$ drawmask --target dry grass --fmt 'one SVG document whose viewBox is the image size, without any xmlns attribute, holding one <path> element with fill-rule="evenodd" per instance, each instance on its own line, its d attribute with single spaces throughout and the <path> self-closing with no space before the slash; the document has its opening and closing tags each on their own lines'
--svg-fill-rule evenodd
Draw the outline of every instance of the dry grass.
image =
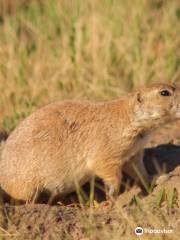
<svg viewBox="0 0 180 240">
<path fill-rule="evenodd" d="M 0 32 L 0 88 L 1 94 L 0 98 L 1 122 L 7 131 L 11 131 L 20 119 L 32 112 L 36 107 L 58 99 L 70 98 L 99 100 L 117 97 L 126 91 L 140 85 L 152 82 L 177 82 L 180 74 L 179 66 L 180 62 L 180 5 L 178 0 L 167 1 L 157 0 L 138 0 L 134 1 L 126 0 L 81 1 L 77 0 L 73 1 L 57 0 L 31 1 L 15 0 L 0 0 L 1 13 Z"/>
</svg>

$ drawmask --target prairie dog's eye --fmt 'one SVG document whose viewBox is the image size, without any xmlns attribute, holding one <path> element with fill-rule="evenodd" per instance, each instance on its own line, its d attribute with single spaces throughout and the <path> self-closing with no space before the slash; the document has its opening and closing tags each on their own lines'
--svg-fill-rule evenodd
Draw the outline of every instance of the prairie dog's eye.
<svg viewBox="0 0 180 240">
<path fill-rule="evenodd" d="M 166 90 L 162 90 L 161 92 L 160 90 L 160 95 L 163 96 L 170 96 L 171 95 L 170 91 Z"/>
</svg>

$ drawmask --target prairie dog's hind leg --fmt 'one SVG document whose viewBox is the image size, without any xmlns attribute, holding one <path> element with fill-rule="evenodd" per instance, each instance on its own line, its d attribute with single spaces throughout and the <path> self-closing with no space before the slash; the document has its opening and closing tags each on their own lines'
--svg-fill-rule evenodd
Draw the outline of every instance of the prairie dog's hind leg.
<svg viewBox="0 0 180 240">
<path fill-rule="evenodd" d="M 8 179 L 5 182 L 4 178 L 3 181 L 1 183 L 1 187 L 3 190 L 4 191 L 14 199 L 18 200 L 27 201 L 31 201 L 37 197 L 39 191 L 38 187 L 35 186 L 29 182 L 23 181 L 20 179 L 13 179 L 12 181 Z"/>
<path fill-rule="evenodd" d="M 106 199 L 115 200 L 118 196 L 120 188 L 120 184 L 122 179 L 122 174 L 120 170 L 118 169 L 119 170 L 114 172 L 114 173 L 116 176 L 111 177 L 107 177 L 107 179 L 104 175 L 103 180 L 105 184 L 106 198 Z"/>
</svg>

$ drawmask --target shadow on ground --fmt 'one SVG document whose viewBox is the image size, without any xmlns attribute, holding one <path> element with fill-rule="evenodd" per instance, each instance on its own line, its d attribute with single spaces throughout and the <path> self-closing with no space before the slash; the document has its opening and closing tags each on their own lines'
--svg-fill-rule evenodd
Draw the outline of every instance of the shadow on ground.
<svg viewBox="0 0 180 240">
<path fill-rule="evenodd" d="M 179 164 L 180 166 L 180 146 L 172 144 L 163 144 L 156 147 L 150 148 L 145 149 L 144 163 L 147 170 L 150 175 L 160 174 L 163 173 L 167 173 L 173 171 Z"/>
</svg>

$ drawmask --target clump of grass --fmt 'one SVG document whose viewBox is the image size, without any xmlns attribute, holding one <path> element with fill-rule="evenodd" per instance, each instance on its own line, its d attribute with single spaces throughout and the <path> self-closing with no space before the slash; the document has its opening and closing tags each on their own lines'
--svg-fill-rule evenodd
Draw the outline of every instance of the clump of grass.
<svg viewBox="0 0 180 240">
<path fill-rule="evenodd" d="M 178 194 L 176 188 L 172 188 L 174 189 L 168 191 L 167 194 L 167 198 L 168 206 L 169 208 L 173 208 L 177 203 L 178 199 Z"/>
<path fill-rule="evenodd" d="M 160 207 L 161 203 L 164 201 L 165 197 L 165 189 L 163 189 L 165 188 L 161 189 L 157 195 L 156 204 L 157 207 Z"/>
<path fill-rule="evenodd" d="M 132 198 L 132 203 L 136 205 L 138 209 L 142 211 L 143 210 L 143 206 L 140 198 L 136 195 Z"/>
<path fill-rule="evenodd" d="M 0 99 L 1 123 L 9 116 L 16 119 L 17 117 L 15 113 L 26 112 L 26 101 L 35 102 L 37 107 L 52 101 L 66 98 L 87 99 L 97 100 L 115 98 L 139 85 L 155 82 L 177 82 L 180 76 L 180 38 L 178 29 L 180 21 L 180 6 L 178 0 L 168 1 L 141 0 L 137 1 L 104 1 L 81 1 L 77 0 L 71 1 L 46 0 L 42 1 L 5 1 L 0 2 L 1 15 L 0 28 L 0 88 L 1 94 Z M 16 125 L 18 121 L 13 120 Z M 12 96 L 15 97 L 12 103 Z"/>
<path fill-rule="evenodd" d="M 177 197 L 177 192 L 176 188 L 174 188 L 171 190 L 166 191 L 163 187 L 157 194 L 155 202 L 155 204 L 157 207 L 161 207 L 162 203 L 166 202 L 168 207 L 168 208 L 172 208 L 177 205 L 178 195 Z"/>
</svg>

